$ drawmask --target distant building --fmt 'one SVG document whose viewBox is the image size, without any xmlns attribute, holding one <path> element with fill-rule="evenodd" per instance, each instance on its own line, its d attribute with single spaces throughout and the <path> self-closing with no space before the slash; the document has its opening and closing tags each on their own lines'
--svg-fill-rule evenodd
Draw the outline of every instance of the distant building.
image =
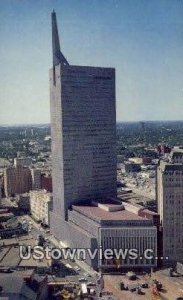
<svg viewBox="0 0 183 300">
<path fill-rule="evenodd" d="M 143 179 L 148 178 L 154 178 L 155 176 L 155 171 L 149 171 L 151 172 L 147 171 L 149 172 L 145 171 L 147 172 L 144 171 L 142 172 L 141 173 L 141 178 L 145 178 Z"/>
<path fill-rule="evenodd" d="M 140 124 L 140 128 L 143 130 L 141 131 L 145 131 L 145 122 L 141 121 Z"/>
<path fill-rule="evenodd" d="M 183 164 L 183 147 L 174 147 L 171 152 L 170 154 L 170 158 L 172 162 L 172 163 L 177 164 Z"/>
<path fill-rule="evenodd" d="M 52 195 L 51 193 L 47 193 L 47 191 L 43 190 L 39 190 L 35 191 L 31 191 L 30 194 L 30 203 L 31 213 L 33 217 L 34 218 L 38 221 L 40 221 L 47 225 L 50 225 L 49 213 L 52 209 Z"/>
<path fill-rule="evenodd" d="M 19 210 L 21 210 L 27 213 L 31 212 L 30 211 L 30 197 L 29 193 L 23 193 L 25 194 L 18 195 L 16 198 L 16 200 Z"/>
<path fill-rule="evenodd" d="M 31 169 L 32 183 L 32 190 L 42 189 L 41 188 L 41 170 L 39 169 L 33 168 Z"/>
<path fill-rule="evenodd" d="M 22 158 L 26 157 L 26 153 L 23 151 L 18 151 L 17 154 L 17 158 Z"/>
<path fill-rule="evenodd" d="M 124 163 L 125 167 L 125 172 L 128 173 L 133 172 L 137 172 L 141 171 L 141 168 L 140 164 L 132 162 L 128 162 L 128 161 Z"/>
<path fill-rule="evenodd" d="M 134 163 L 139 164 L 148 165 L 152 163 L 152 158 L 151 157 L 147 157 L 143 156 L 145 157 L 133 157 L 128 159 L 129 161 Z"/>
<path fill-rule="evenodd" d="M 162 155 L 167 154 L 171 152 L 171 148 L 169 146 L 162 144 L 158 144 L 155 148 L 156 153 L 159 153 L 157 154 Z"/>
<path fill-rule="evenodd" d="M 31 158 L 23 157 L 20 158 L 15 158 L 14 161 L 14 165 L 12 166 L 7 167 L 4 172 L 4 192 L 6 197 L 14 196 L 15 195 L 29 192 L 31 190 L 37 190 L 41 189 L 42 182 L 41 181 L 41 171 L 40 169 L 31 167 Z M 49 183 L 46 184 L 49 186 Z"/>
<path fill-rule="evenodd" d="M 163 227 L 163 254 L 164 258 L 168 257 L 167 262 L 183 260 L 183 149 L 179 148 L 174 148 L 170 154 L 170 158 L 169 161 L 160 160 L 157 170 L 157 191 L 158 211 L 160 215 L 160 220 Z"/>
<path fill-rule="evenodd" d="M 18 158 L 14 158 L 14 166 L 16 167 L 23 166 L 21 167 L 26 166 L 27 166 L 27 167 L 31 165 L 32 161 L 32 159 L 28 157 L 16 157 Z"/>
<path fill-rule="evenodd" d="M 4 174 L 4 184 L 5 196 L 8 197 L 15 196 L 16 194 L 20 194 L 31 191 L 32 186 L 32 181 L 31 172 L 29 168 L 20 165 L 16 167 L 15 166 L 11 166 L 5 169 Z"/>
<path fill-rule="evenodd" d="M 41 174 L 41 189 L 44 189 L 48 191 L 48 192 L 52 192 L 52 176 L 49 174 Z"/>
</svg>

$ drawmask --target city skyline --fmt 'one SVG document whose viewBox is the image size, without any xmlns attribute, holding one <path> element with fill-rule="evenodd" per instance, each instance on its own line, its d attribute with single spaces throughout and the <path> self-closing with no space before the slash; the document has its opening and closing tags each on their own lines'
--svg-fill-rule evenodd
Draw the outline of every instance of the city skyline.
<svg viewBox="0 0 183 300">
<path fill-rule="evenodd" d="M 117 121 L 162 120 L 182 120 L 181 104 L 183 69 L 181 57 L 183 45 L 182 28 L 183 4 L 179 1 L 173 1 L 165 0 L 149 2 L 142 0 L 134 5 L 134 1 L 88 1 L 43 1 L 26 1 L 22 3 L 16 1 L 0 1 L 1 9 L 1 29 L 0 33 L 2 42 L 0 50 L 1 56 L 1 90 L 0 94 L 1 104 L 0 124 L 19 124 L 50 123 L 49 110 L 48 68 L 52 66 L 50 43 L 51 35 L 49 18 L 51 11 L 55 9 L 59 18 L 59 30 L 61 38 L 61 47 L 70 63 L 74 65 L 102 66 L 115 67 L 117 75 L 116 89 L 117 111 Z"/>
</svg>

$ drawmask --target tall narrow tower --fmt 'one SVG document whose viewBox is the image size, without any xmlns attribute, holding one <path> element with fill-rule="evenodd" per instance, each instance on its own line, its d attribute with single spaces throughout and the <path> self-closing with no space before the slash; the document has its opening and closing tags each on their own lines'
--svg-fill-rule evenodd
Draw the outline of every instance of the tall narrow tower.
<svg viewBox="0 0 183 300">
<path fill-rule="evenodd" d="M 91 67 L 70 65 L 62 53 L 60 47 L 55 11 L 52 14 L 52 35 L 53 57 L 53 66 L 50 72 L 50 95 L 51 117 L 52 152 L 53 202 L 53 210 L 51 214 L 51 231 L 58 239 L 62 239 L 62 235 L 64 228 L 63 224 L 67 222 L 68 216 L 68 211 L 74 203 L 81 202 L 86 204 L 91 200 L 96 200 L 116 196 L 116 121 L 115 98 L 115 70 L 111 68 Z"/>
</svg>

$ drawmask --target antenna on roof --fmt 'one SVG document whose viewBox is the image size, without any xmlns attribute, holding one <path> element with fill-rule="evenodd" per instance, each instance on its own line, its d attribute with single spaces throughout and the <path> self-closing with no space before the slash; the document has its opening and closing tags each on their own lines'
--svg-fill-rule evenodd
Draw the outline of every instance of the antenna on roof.
<svg viewBox="0 0 183 300">
<path fill-rule="evenodd" d="M 51 14 L 52 24 L 52 44 L 53 62 L 53 67 L 60 64 L 67 65 L 69 65 L 68 61 L 66 59 L 62 53 L 61 51 L 59 37 L 57 23 L 56 14 L 54 10 L 53 11 Z"/>
</svg>

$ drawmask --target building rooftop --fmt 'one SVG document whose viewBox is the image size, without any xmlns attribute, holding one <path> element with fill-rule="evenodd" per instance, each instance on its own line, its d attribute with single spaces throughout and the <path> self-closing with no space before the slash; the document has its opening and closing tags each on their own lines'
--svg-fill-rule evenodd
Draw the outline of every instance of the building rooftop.
<svg viewBox="0 0 183 300">
<path fill-rule="evenodd" d="M 13 299 L 19 295 L 20 295 L 26 299 L 31 299 L 29 300 L 35 299 L 37 294 L 30 288 L 25 284 L 24 279 L 24 277 L 25 275 L 31 272 L 15 271 L 17 272 L 9 273 L 0 273 L 0 285 L 3 289 L 2 293 L 2 297 L 4 295 L 9 296 L 9 299 Z"/>
<path fill-rule="evenodd" d="M 0 219 L 5 218 L 10 218 L 14 217 L 14 214 L 11 212 L 8 212 L 4 213 L 0 213 Z"/>
<path fill-rule="evenodd" d="M 141 212 L 142 210 L 145 214 L 146 213 L 156 216 L 154 215 L 158 216 L 158 213 L 148 209 L 149 208 L 142 208 Z"/>
<path fill-rule="evenodd" d="M 160 168 L 161 168 L 163 172 L 167 172 L 172 171 L 172 172 L 177 171 L 183 171 L 183 164 L 181 163 L 172 163 L 161 160 L 160 163 Z"/>
<path fill-rule="evenodd" d="M 19 263 L 21 259 L 20 260 L 19 252 L 19 248 L 16 248 L 12 246 L 11 248 L 9 247 L 3 249 L 3 253 L 4 255 L 1 259 L 0 266 L 3 267 L 14 267 L 18 266 Z"/>
<path fill-rule="evenodd" d="M 125 209 L 117 210 L 116 211 L 112 210 L 112 211 L 102 208 L 100 202 L 98 206 L 90 204 L 86 206 L 87 205 L 74 205 L 72 206 L 73 210 L 77 211 L 86 216 L 93 218 L 98 219 L 98 221 L 105 220 L 113 220 L 117 221 L 124 220 L 146 220 L 146 218 L 141 217 L 136 214 Z M 108 204 L 107 204 L 108 206 L 110 205 Z"/>
<path fill-rule="evenodd" d="M 183 155 L 183 146 L 175 146 L 172 150 L 171 152 L 182 153 Z"/>
<path fill-rule="evenodd" d="M 37 195 L 39 199 L 40 197 L 39 201 L 41 198 L 41 201 L 49 202 L 50 201 L 52 197 L 52 193 L 48 192 L 46 191 L 48 190 L 43 189 L 41 190 L 36 190 L 30 191 L 30 196 L 35 195 L 36 197 Z M 48 197 L 43 197 L 43 196 L 47 196 Z"/>
</svg>

